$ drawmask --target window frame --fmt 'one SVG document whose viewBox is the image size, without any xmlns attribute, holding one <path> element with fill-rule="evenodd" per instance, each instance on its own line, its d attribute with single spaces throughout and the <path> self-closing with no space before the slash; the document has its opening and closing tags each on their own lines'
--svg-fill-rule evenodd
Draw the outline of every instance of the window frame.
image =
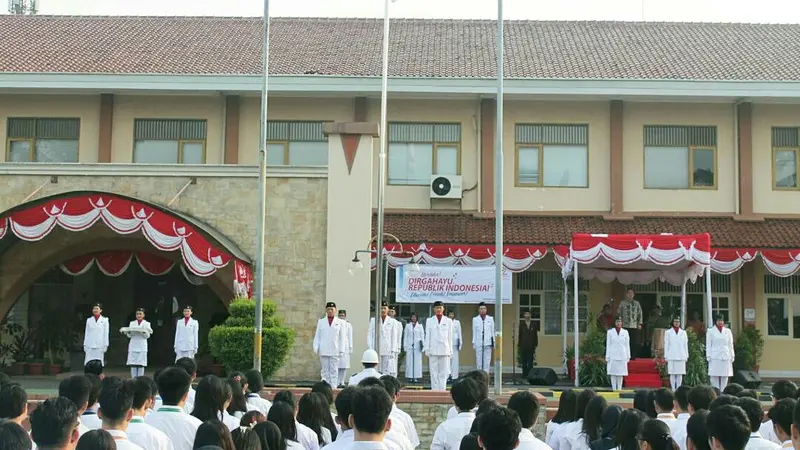
<svg viewBox="0 0 800 450">
<path fill-rule="evenodd" d="M 795 147 L 773 146 L 772 149 L 772 187 L 774 191 L 795 191 L 800 190 L 800 147 Z M 795 168 L 796 186 L 792 187 L 783 187 L 777 186 L 777 163 L 776 159 L 777 153 L 783 151 L 793 151 L 795 154 Z"/>
<path fill-rule="evenodd" d="M 279 145 L 283 146 L 283 159 L 284 163 L 279 165 L 273 165 L 273 167 L 285 167 L 289 166 L 288 163 L 290 155 L 289 154 L 289 140 L 267 140 L 266 144 L 265 151 L 268 151 L 268 147 L 271 145 Z"/>
<path fill-rule="evenodd" d="M 557 333 L 547 333 L 547 294 L 558 293 L 561 300 L 563 303 L 563 287 L 561 290 L 549 289 L 531 289 L 519 287 L 520 282 L 519 280 L 520 272 L 513 277 L 513 303 L 516 307 L 516 314 L 514 326 L 516 327 L 518 322 L 522 320 L 520 295 L 538 295 L 540 298 L 540 305 L 538 306 L 540 314 L 539 323 L 539 330 L 542 336 L 562 336 L 565 332 L 567 336 L 574 334 L 575 325 L 573 323 L 573 331 L 568 330 L 570 322 L 574 322 L 572 313 L 573 309 L 572 302 L 574 301 L 573 284 L 572 279 L 563 282 L 568 283 L 568 295 L 567 302 L 568 310 L 566 318 L 561 317 L 559 326 L 563 328 Z M 587 289 L 582 289 L 578 291 L 578 310 L 585 309 L 586 312 L 584 320 L 579 318 L 577 327 L 579 333 L 583 333 L 587 332 L 593 319 L 591 309 L 591 281 L 587 280 L 581 279 L 581 283 L 586 282 Z M 556 270 L 528 270 L 522 273 L 530 272 L 539 272 L 543 273 L 552 272 L 559 272 Z M 585 305 L 581 307 L 581 297 L 586 299 Z M 562 302 L 559 306 L 559 310 L 563 312 L 564 306 Z M 581 324 L 583 323 L 586 331 L 581 331 Z M 566 321 L 566 329 L 564 327 Z M 545 275 L 542 275 L 544 280 Z"/>
<path fill-rule="evenodd" d="M 663 190 L 672 191 L 695 190 L 705 191 L 712 190 L 718 190 L 719 173 L 718 166 L 718 125 L 684 125 L 644 124 L 642 130 L 642 164 L 642 187 L 646 190 Z M 712 146 L 706 145 L 686 145 L 687 152 L 688 182 L 688 187 L 682 188 L 647 187 L 646 178 L 646 149 L 649 147 L 664 147 L 685 148 L 681 145 L 646 145 L 647 127 L 673 127 L 690 129 L 691 128 L 714 128 L 715 140 L 716 144 Z M 712 150 L 713 154 L 713 169 L 714 181 L 712 186 L 696 186 L 694 183 L 694 163 L 693 154 L 695 150 Z"/>
<path fill-rule="evenodd" d="M 587 123 L 540 123 L 521 122 L 514 123 L 515 143 L 514 166 L 514 186 L 523 188 L 528 187 L 540 187 L 552 189 L 589 189 L 591 185 L 590 135 L 590 125 Z M 544 146 L 585 146 L 586 150 L 586 182 L 585 186 L 550 186 L 544 185 Z M 521 125 L 533 126 L 537 125 L 546 126 L 581 126 L 586 128 L 586 144 L 574 143 L 523 143 L 517 142 L 517 127 Z M 537 183 L 519 182 L 519 173 L 520 149 L 531 149 L 538 148 L 538 161 L 539 179 Z"/>
<path fill-rule="evenodd" d="M 265 146 L 265 151 L 268 151 L 268 146 L 273 145 L 279 145 L 283 146 L 283 159 L 284 163 L 279 165 L 271 165 L 271 167 L 329 167 L 330 162 L 324 165 L 302 166 L 289 164 L 290 158 L 290 147 L 292 143 L 324 143 L 329 146 L 330 141 L 328 136 L 323 133 L 324 139 L 320 140 L 312 140 L 302 139 L 298 140 L 286 139 L 270 139 L 268 134 Z M 275 119 L 268 121 L 273 124 L 283 123 L 290 127 L 294 124 L 320 124 L 324 127 L 325 123 L 333 123 L 329 120 L 311 120 Z"/>
<path fill-rule="evenodd" d="M 35 159 L 35 150 L 36 138 L 7 138 L 7 146 L 5 158 L 5 162 L 11 162 L 10 154 L 11 150 L 11 147 L 14 142 L 29 142 L 29 154 L 28 163 L 36 162 Z"/>
<path fill-rule="evenodd" d="M 68 162 L 46 163 L 47 164 L 76 164 L 80 162 L 80 151 L 81 143 L 80 139 L 81 125 L 81 117 L 14 117 L 10 116 L 5 119 L 7 128 L 10 119 L 30 120 L 34 120 L 34 136 L 28 137 L 8 137 L 8 130 L 6 130 L 6 142 L 5 163 L 11 163 L 10 158 L 11 147 L 13 142 L 29 142 L 29 157 L 27 162 L 19 162 L 19 164 L 32 163 L 42 163 L 35 159 L 36 151 L 36 143 L 39 139 L 50 140 L 74 140 L 77 144 L 77 156 L 78 160 L 74 162 Z M 78 120 L 78 134 L 77 138 L 40 138 L 36 137 L 38 126 L 40 120 Z"/>
<path fill-rule="evenodd" d="M 386 181 L 386 185 L 397 186 L 429 186 L 431 182 L 417 184 L 411 183 L 394 183 L 390 182 L 390 177 L 388 176 L 391 147 L 391 143 L 400 144 L 432 144 L 432 176 L 438 175 L 438 147 L 455 147 L 457 152 L 456 171 L 455 176 L 462 176 L 462 147 L 461 142 L 439 142 L 435 140 L 431 142 L 419 141 L 391 141 L 390 135 L 387 131 L 385 139 L 387 156 L 385 163 L 385 169 L 387 174 Z M 463 126 L 461 122 L 424 122 L 392 121 L 387 123 L 387 129 L 393 125 L 434 125 L 459 125 L 459 135 L 463 134 Z"/>
<path fill-rule="evenodd" d="M 173 164 L 165 164 L 137 162 L 135 159 L 136 156 L 135 151 L 137 141 L 152 141 L 173 142 L 177 143 L 177 164 L 184 165 L 183 158 L 183 151 L 184 144 L 198 143 L 202 145 L 201 162 L 197 164 L 190 165 L 205 165 L 207 163 L 208 119 L 204 118 L 197 119 L 187 118 L 155 117 L 134 117 L 133 124 L 134 136 L 132 140 L 131 157 L 132 164 L 172 165 Z M 145 121 L 176 121 L 180 122 L 189 121 L 201 121 L 205 122 L 205 138 L 201 140 L 197 139 L 158 139 L 154 138 L 146 139 L 136 139 L 135 133 L 136 127 L 136 122 L 140 120 Z"/>
<path fill-rule="evenodd" d="M 800 311 L 795 311 L 791 304 L 796 300 L 800 300 L 800 275 L 796 274 L 785 277 L 781 277 L 765 271 L 762 278 L 762 295 L 765 302 L 765 314 L 762 322 L 765 330 L 765 338 L 777 340 L 787 340 L 800 341 L 800 336 L 796 337 L 794 331 L 796 326 L 795 321 L 796 317 L 800 317 Z M 784 309 L 787 315 L 787 335 L 770 334 L 769 307 L 769 299 L 782 299 L 784 303 Z M 769 277 L 776 281 L 780 280 L 781 285 L 777 286 L 770 282 Z M 777 287 L 776 292 L 770 292 L 770 287 Z M 786 290 L 783 292 L 777 292 L 777 290 Z"/>
</svg>

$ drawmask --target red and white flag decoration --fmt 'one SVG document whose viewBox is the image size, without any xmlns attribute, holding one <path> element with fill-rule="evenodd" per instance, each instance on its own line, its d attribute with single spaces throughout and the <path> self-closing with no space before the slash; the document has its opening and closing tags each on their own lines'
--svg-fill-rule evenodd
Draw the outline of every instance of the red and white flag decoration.
<svg viewBox="0 0 800 450">
<path fill-rule="evenodd" d="M 106 276 L 116 277 L 121 276 L 130 266 L 134 258 L 143 272 L 153 276 L 162 276 L 168 273 L 175 266 L 174 262 L 160 256 L 142 252 L 120 251 L 109 251 L 99 253 L 80 256 L 64 262 L 60 266 L 65 273 L 74 276 L 79 276 L 85 274 L 95 265 Z"/>
<path fill-rule="evenodd" d="M 239 260 L 235 260 L 234 265 L 234 293 L 237 298 L 252 298 L 252 291 L 253 275 L 250 266 Z"/>
</svg>

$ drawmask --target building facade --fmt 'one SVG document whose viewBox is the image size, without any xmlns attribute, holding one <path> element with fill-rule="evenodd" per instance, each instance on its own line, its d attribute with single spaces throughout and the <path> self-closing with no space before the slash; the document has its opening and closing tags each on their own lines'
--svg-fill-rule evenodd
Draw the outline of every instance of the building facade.
<svg viewBox="0 0 800 450">
<path fill-rule="evenodd" d="M 513 22 L 507 28 L 507 77 L 503 127 L 505 242 L 515 254 L 512 304 L 503 307 L 505 336 L 525 310 L 541 327 L 537 363 L 561 368 L 563 334 L 572 335 L 575 325 L 570 316 L 563 330 L 560 258 L 573 233 L 674 234 L 710 233 L 714 250 L 713 310 L 724 315 L 735 333 L 749 323 L 761 330 L 766 340 L 761 375 L 800 375 L 800 364 L 784 356 L 800 348 L 800 184 L 800 92 L 792 37 L 796 27 L 781 25 Z M 0 17 L 0 37 L 10 44 L 0 51 L 0 134 L 5 140 L 0 173 L 0 315 L 28 326 L 50 308 L 62 308 L 79 318 L 93 301 L 102 301 L 113 324 L 122 324 L 137 305 L 147 303 L 162 322 L 165 337 L 179 303 L 193 303 L 207 327 L 223 316 L 233 293 L 234 268 L 253 265 L 257 244 L 261 22 L 256 18 Z M 374 233 L 379 139 L 388 139 L 385 232 L 391 234 L 390 244 L 446 264 L 468 264 L 490 258 L 494 241 L 494 146 L 495 138 L 494 25 L 487 21 L 397 20 L 392 32 L 387 134 L 379 131 L 380 20 L 273 19 L 267 137 L 266 233 L 264 295 L 278 304 L 278 313 L 298 332 L 294 348 L 280 378 L 313 380 L 320 369 L 309 351 L 315 322 L 329 300 L 347 309 L 354 328 L 354 368 L 365 345 L 371 288 L 369 271 L 347 273 L 354 251 L 369 248 Z M 87 256 L 119 251 L 148 253 L 182 268 L 162 277 L 152 276 L 144 265 L 108 277 L 107 270 L 72 270 Z M 77 227 L 76 201 L 96 202 L 102 198 L 130 206 L 141 227 L 125 233 L 109 218 Z M 580 331 L 609 300 L 621 300 L 626 286 L 586 279 L 580 283 Z M 634 287 L 644 307 L 680 305 L 680 288 L 658 282 Z M 433 175 L 461 177 L 463 189 L 459 199 L 432 198 L 430 184 Z M 702 313 L 703 286 L 688 286 L 688 314 Z M 468 343 L 474 305 L 455 307 Z M 429 305 L 399 304 L 400 315 L 429 314 Z M 154 239 L 149 227 L 171 226 L 173 241 Z M 504 363 L 511 368 L 514 340 L 504 339 Z M 138 210 L 164 216 L 159 226 L 136 216 Z M 460 363 L 471 366 L 475 355 L 465 349 Z M 204 244 L 189 244 L 188 234 L 202 236 Z M 392 299 L 394 278 L 390 270 L 388 292 Z"/>
</svg>

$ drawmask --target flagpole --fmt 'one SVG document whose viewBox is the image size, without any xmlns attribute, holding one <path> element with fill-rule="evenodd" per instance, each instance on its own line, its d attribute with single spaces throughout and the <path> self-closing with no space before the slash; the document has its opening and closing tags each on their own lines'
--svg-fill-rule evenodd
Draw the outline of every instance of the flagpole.
<svg viewBox="0 0 800 450">
<path fill-rule="evenodd" d="M 495 202 L 496 241 L 495 258 L 496 269 L 495 292 L 495 370 L 494 391 L 495 395 L 501 395 L 502 391 L 503 358 L 502 333 L 503 315 L 502 311 L 504 258 L 503 241 L 503 216 L 504 212 L 503 203 L 503 103 L 504 53 L 503 0 L 498 0 L 497 49 L 497 86 L 495 140 L 495 178 L 494 182 Z"/>
</svg>

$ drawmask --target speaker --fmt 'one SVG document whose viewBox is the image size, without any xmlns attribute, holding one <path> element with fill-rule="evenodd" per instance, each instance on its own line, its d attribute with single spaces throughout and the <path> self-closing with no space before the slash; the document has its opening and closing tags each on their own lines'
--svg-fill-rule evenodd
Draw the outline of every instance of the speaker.
<svg viewBox="0 0 800 450">
<path fill-rule="evenodd" d="M 762 383 L 760 376 L 757 372 L 750 370 L 736 370 L 734 374 L 733 381 L 735 383 L 737 383 L 743 386 L 747 389 L 755 389 L 759 387 Z"/>
<path fill-rule="evenodd" d="M 550 368 L 537 367 L 533 367 L 527 375 L 527 381 L 532 385 L 544 385 L 549 386 L 553 385 L 557 382 L 558 378 L 555 371 Z"/>
</svg>

